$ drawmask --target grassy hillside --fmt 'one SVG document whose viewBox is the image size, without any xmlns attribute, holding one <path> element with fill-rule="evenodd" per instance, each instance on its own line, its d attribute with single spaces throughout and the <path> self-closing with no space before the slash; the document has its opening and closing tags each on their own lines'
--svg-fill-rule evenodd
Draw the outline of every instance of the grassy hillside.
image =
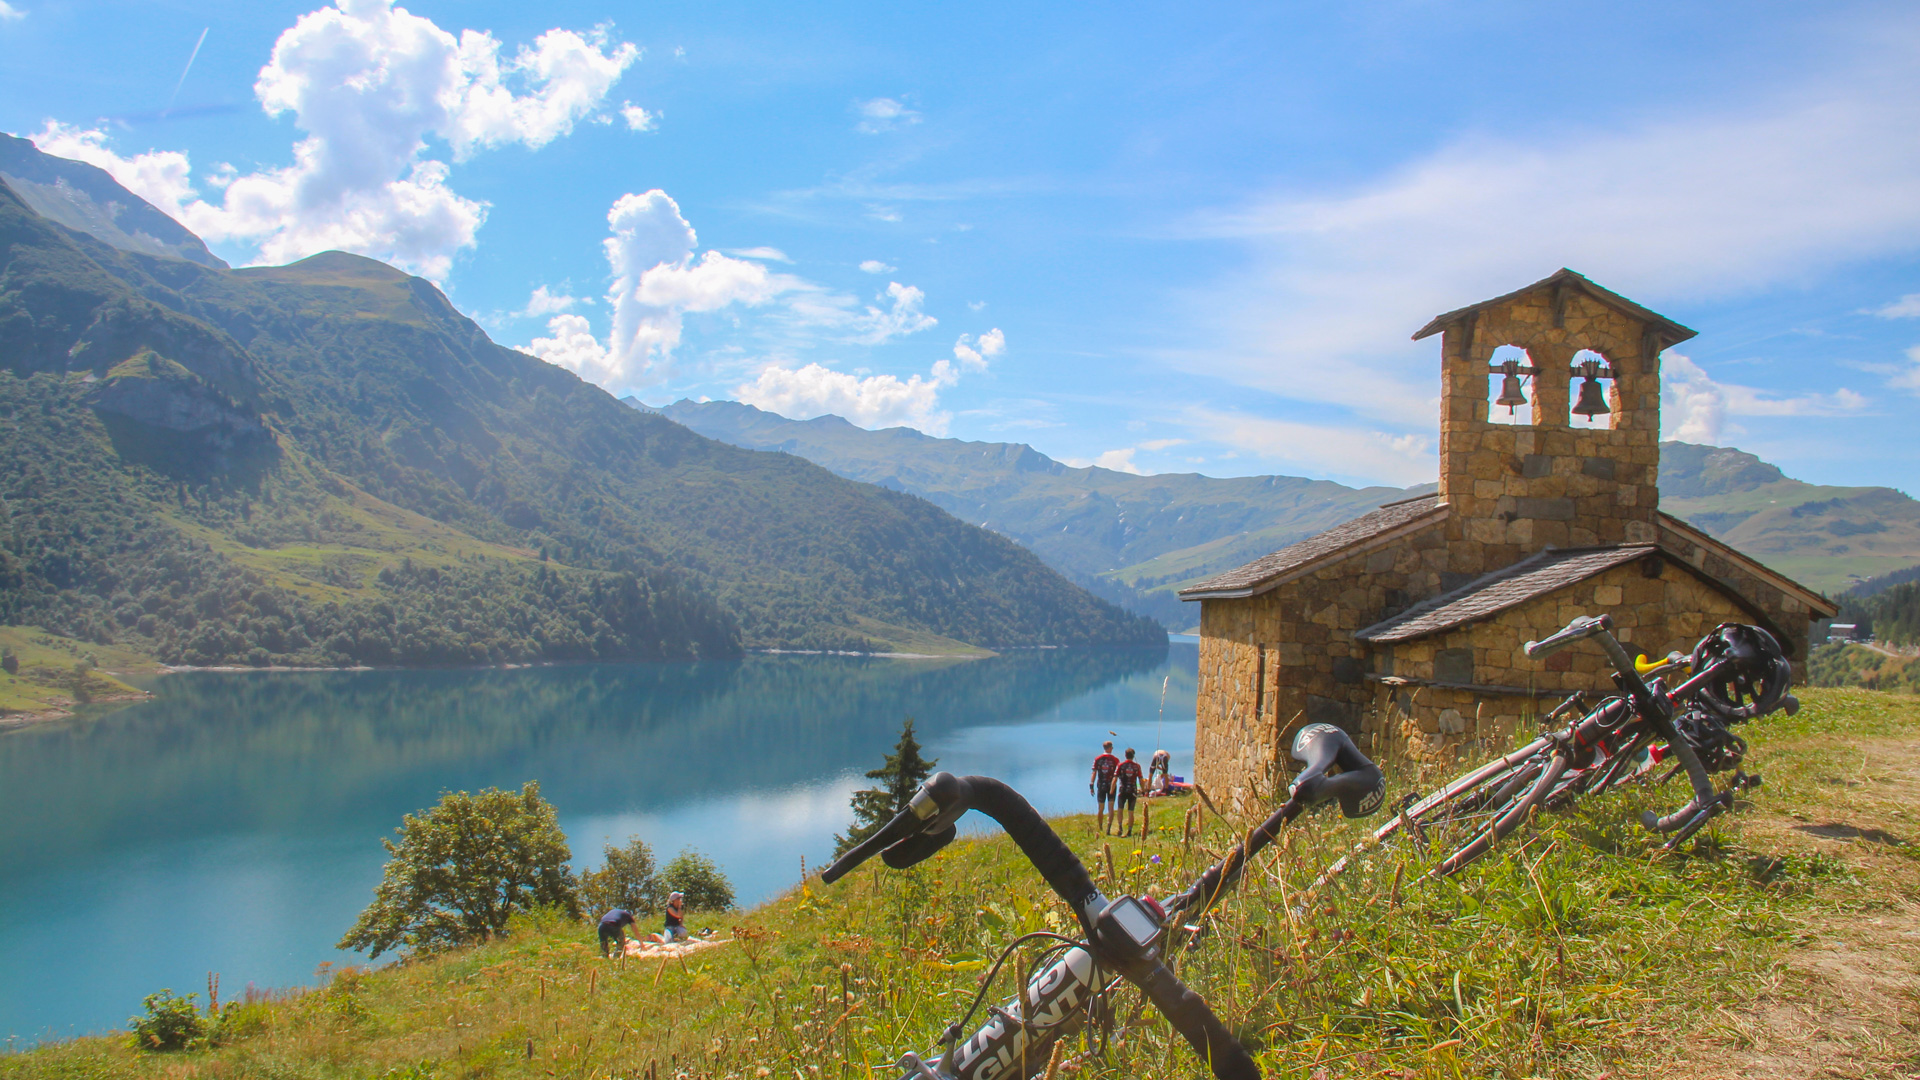
<svg viewBox="0 0 1920 1080">
<path fill-rule="evenodd" d="M 660 410 L 661 414 L 706 436 L 751 449 L 784 451 L 823 466 L 840 475 L 925 497 L 960 518 L 1007 535 L 1040 555 L 1048 564 L 1106 598 L 1150 614 L 1175 630 L 1197 622 L 1197 611 L 1173 595 L 1187 581 L 1244 563 L 1408 494 L 1393 488 L 1352 489 L 1333 482 L 1274 476 L 1219 479 L 1190 473 L 1139 476 L 1097 467 L 1073 468 L 1021 444 L 969 442 L 935 438 L 906 427 L 868 432 L 832 415 L 798 422 L 736 402 L 682 401 Z"/>
<path fill-rule="evenodd" d="M 11 659 L 7 667 L 0 667 L 0 729 L 17 722 L 66 714 L 76 705 L 142 699 L 147 695 L 122 681 L 118 676 L 160 670 L 150 658 L 124 649 L 62 637 L 33 626 L 0 626 L 0 655 Z"/>
<path fill-rule="evenodd" d="M 1156 628 L 1086 594 L 1006 539 L 960 522 L 920 499 L 849 482 L 797 459 L 748 453 L 630 410 L 567 372 L 494 344 L 428 283 L 373 261 L 333 252 L 287 267 L 234 271 L 122 250 L 47 220 L 0 187 L 0 410 L 7 417 L 0 483 L 13 534 L 0 540 L 0 617 L 95 640 L 126 640 L 171 663 L 443 663 L 730 654 L 744 647 L 965 652 L 983 647 L 1156 641 Z"/>
<path fill-rule="evenodd" d="M 1856 581 L 1920 565 L 1920 502 L 1893 488 L 1813 485 L 1785 477 L 1778 468 L 1739 450 L 1668 441 L 1661 446 L 1661 508 L 1811 587 L 1834 595 Z"/>
<path fill-rule="evenodd" d="M 1907 829 L 1920 804 L 1902 777 L 1915 766 L 1920 704 L 1865 692 L 1814 691 L 1799 716 L 1755 724 L 1751 758 L 1769 781 L 1688 855 L 1658 859 L 1632 818 L 1643 806 L 1671 804 L 1670 790 L 1595 800 L 1586 811 L 1548 817 L 1455 880 L 1434 883 L 1409 872 L 1393 847 L 1372 854 L 1292 918 L 1308 882 L 1362 830 L 1337 818 L 1316 818 L 1261 860 L 1181 973 L 1259 1053 L 1267 1077 L 1319 1077 L 1890 1076 L 1912 1066 L 1920 1041 L 1909 1021 L 1920 899 Z M 905 1050 L 923 1051 L 964 1009 L 988 960 L 1019 932 L 1065 925 L 1065 913 L 1003 837 L 961 841 L 914 873 L 869 866 L 833 887 L 810 884 L 749 913 L 692 918 L 732 942 L 673 963 L 597 960 L 589 926 L 548 919 L 523 919 L 507 939 L 370 972 L 342 971 L 314 992 L 256 993 L 227 1008 L 216 1046 L 191 1052 L 135 1054 L 122 1037 L 82 1039 L 0 1057 L 0 1077 L 334 1078 L 879 1076 Z M 1171 891 L 1235 834 L 1217 820 L 1189 847 L 1165 815 L 1150 840 L 1101 839 L 1083 817 L 1056 823 L 1108 891 Z M 1185 1045 L 1152 1020 L 1061 1075 L 1186 1077 L 1204 1075 Z M 1121 1018 L 1141 1016 L 1130 989 L 1116 1002 Z M 1003 972 L 990 1001 L 1011 995 L 1011 975 Z"/>
</svg>

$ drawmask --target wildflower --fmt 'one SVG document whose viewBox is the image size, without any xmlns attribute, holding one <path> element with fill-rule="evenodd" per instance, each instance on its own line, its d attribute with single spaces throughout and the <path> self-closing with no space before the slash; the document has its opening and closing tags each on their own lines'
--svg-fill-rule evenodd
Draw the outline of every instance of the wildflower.
<svg viewBox="0 0 1920 1080">
<path fill-rule="evenodd" d="M 1158 854 L 1151 856 L 1149 861 L 1153 864 L 1158 864 L 1162 861 L 1160 856 Z"/>
</svg>

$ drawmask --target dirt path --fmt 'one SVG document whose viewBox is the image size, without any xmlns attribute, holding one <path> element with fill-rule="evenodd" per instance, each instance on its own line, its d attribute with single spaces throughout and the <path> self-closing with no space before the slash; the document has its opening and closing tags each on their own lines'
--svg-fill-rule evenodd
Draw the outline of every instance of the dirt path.
<svg viewBox="0 0 1920 1080">
<path fill-rule="evenodd" d="M 1776 801 L 1763 788 L 1742 818 L 1737 841 L 1751 851 L 1776 856 L 1820 857 L 1857 875 L 1860 884 L 1846 902 L 1798 921 L 1800 932 L 1771 971 L 1761 992 L 1737 1009 L 1720 1009 L 1715 1023 L 1681 1042 L 1666 1077 L 1920 1079 L 1920 745 L 1905 739 L 1873 739 L 1822 752 Z M 1774 751 L 1779 758 L 1810 747 L 1785 746 Z"/>
</svg>

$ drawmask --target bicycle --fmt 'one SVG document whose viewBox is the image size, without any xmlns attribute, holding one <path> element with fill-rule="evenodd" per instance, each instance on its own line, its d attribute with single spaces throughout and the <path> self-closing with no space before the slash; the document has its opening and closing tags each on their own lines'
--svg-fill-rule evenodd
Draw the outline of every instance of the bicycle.
<svg viewBox="0 0 1920 1080">
<path fill-rule="evenodd" d="M 1218 1080 L 1258 1080 L 1260 1071 L 1248 1052 L 1211 1010 L 1172 970 L 1173 928 L 1184 920 L 1198 920 L 1227 894 L 1251 859 L 1276 839 L 1281 828 L 1304 812 L 1338 802 L 1349 819 L 1370 815 L 1384 802 L 1385 777 L 1340 728 L 1318 723 L 1299 732 L 1291 752 L 1304 766 L 1294 779 L 1287 801 L 1185 890 L 1162 904 L 1145 895 L 1107 899 L 1066 843 L 1015 789 L 991 777 L 935 774 L 918 789 L 905 809 L 869 839 L 847 852 L 821 875 L 829 885 L 878 853 L 887 866 L 903 870 L 932 856 L 957 837 L 957 819 L 972 809 L 998 822 L 1057 895 L 1073 910 L 1082 932 L 1080 939 L 1044 930 L 1020 936 L 1001 952 L 962 1018 L 945 1029 L 936 1048 L 923 1055 L 909 1052 L 898 1061 L 904 1080 L 1027 1080 L 1045 1068 L 1057 1042 L 1084 1029 L 1089 1019 L 1111 1025 L 1110 997 L 1123 981 L 1135 984 L 1185 1039 Z M 1014 1001 L 988 1008 L 989 1020 L 962 1039 L 1012 951 L 1035 939 L 1053 941 Z"/>
<path fill-rule="evenodd" d="M 1587 710 L 1584 694 L 1574 693 L 1542 718 L 1547 725 L 1573 714 L 1579 718 L 1463 775 L 1424 798 L 1409 794 L 1397 813 L 1372 835 L 1377 844 L 1406 831 L 1426 850 L 1448 852 L 1428 873 L 1447 877 L 1495 847 L 1536 809 L 1562 810 L 1584 795 L 1619 787 L 1672 757 L 1676 762 L 1660 783 L 1684 772 L 1694 793 L 1688 804 L 1665 816 L 1644 812 L 1642 827 L 1669 837 L 1663 850 L 1672 850 L 1731 806 L 1737 791 L 1761 785 L 1761 776 L 1739 770 L 1747 746 L 1730 727 L 1778 710 L 1797 712 L 1798 702 L 1786 693 L 1792 669 L 1774 638 L 1760 627 L 1726 622 L 1700 640 L 1691 654 L 1672 653 L 1660 659 L 1635 660 L 1612 634 L 1609 615 L 1578 617 L 1557 633 L 1523 648 L 1530 658 L 1543 658 L 1587 638 L 1595 638 L 1613 663 L 1618 692 Z M 1709 776 L 1734 769 L 1726 788 L 1716 791 Z M 1320 878 L 1322 884 L 1343 869 L 1351 855 L 1336 862 Z M 1669 691 L 1664 680 L 1673 674 L 1685 677 Z"/>
</svg>

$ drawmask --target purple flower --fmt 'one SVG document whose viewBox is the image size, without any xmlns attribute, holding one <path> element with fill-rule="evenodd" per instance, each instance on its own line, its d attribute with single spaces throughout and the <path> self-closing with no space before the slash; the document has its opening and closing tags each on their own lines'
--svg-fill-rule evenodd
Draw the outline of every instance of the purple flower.
<svg viewBox="0 0 1920 1080">
<path fill-rule="evenodd" d="M 1159 864 L 1161 861 L 1161 857 L 1157 854 L 1150 857 L 1150 862 L 1154 864 Z"/>
</svg>

